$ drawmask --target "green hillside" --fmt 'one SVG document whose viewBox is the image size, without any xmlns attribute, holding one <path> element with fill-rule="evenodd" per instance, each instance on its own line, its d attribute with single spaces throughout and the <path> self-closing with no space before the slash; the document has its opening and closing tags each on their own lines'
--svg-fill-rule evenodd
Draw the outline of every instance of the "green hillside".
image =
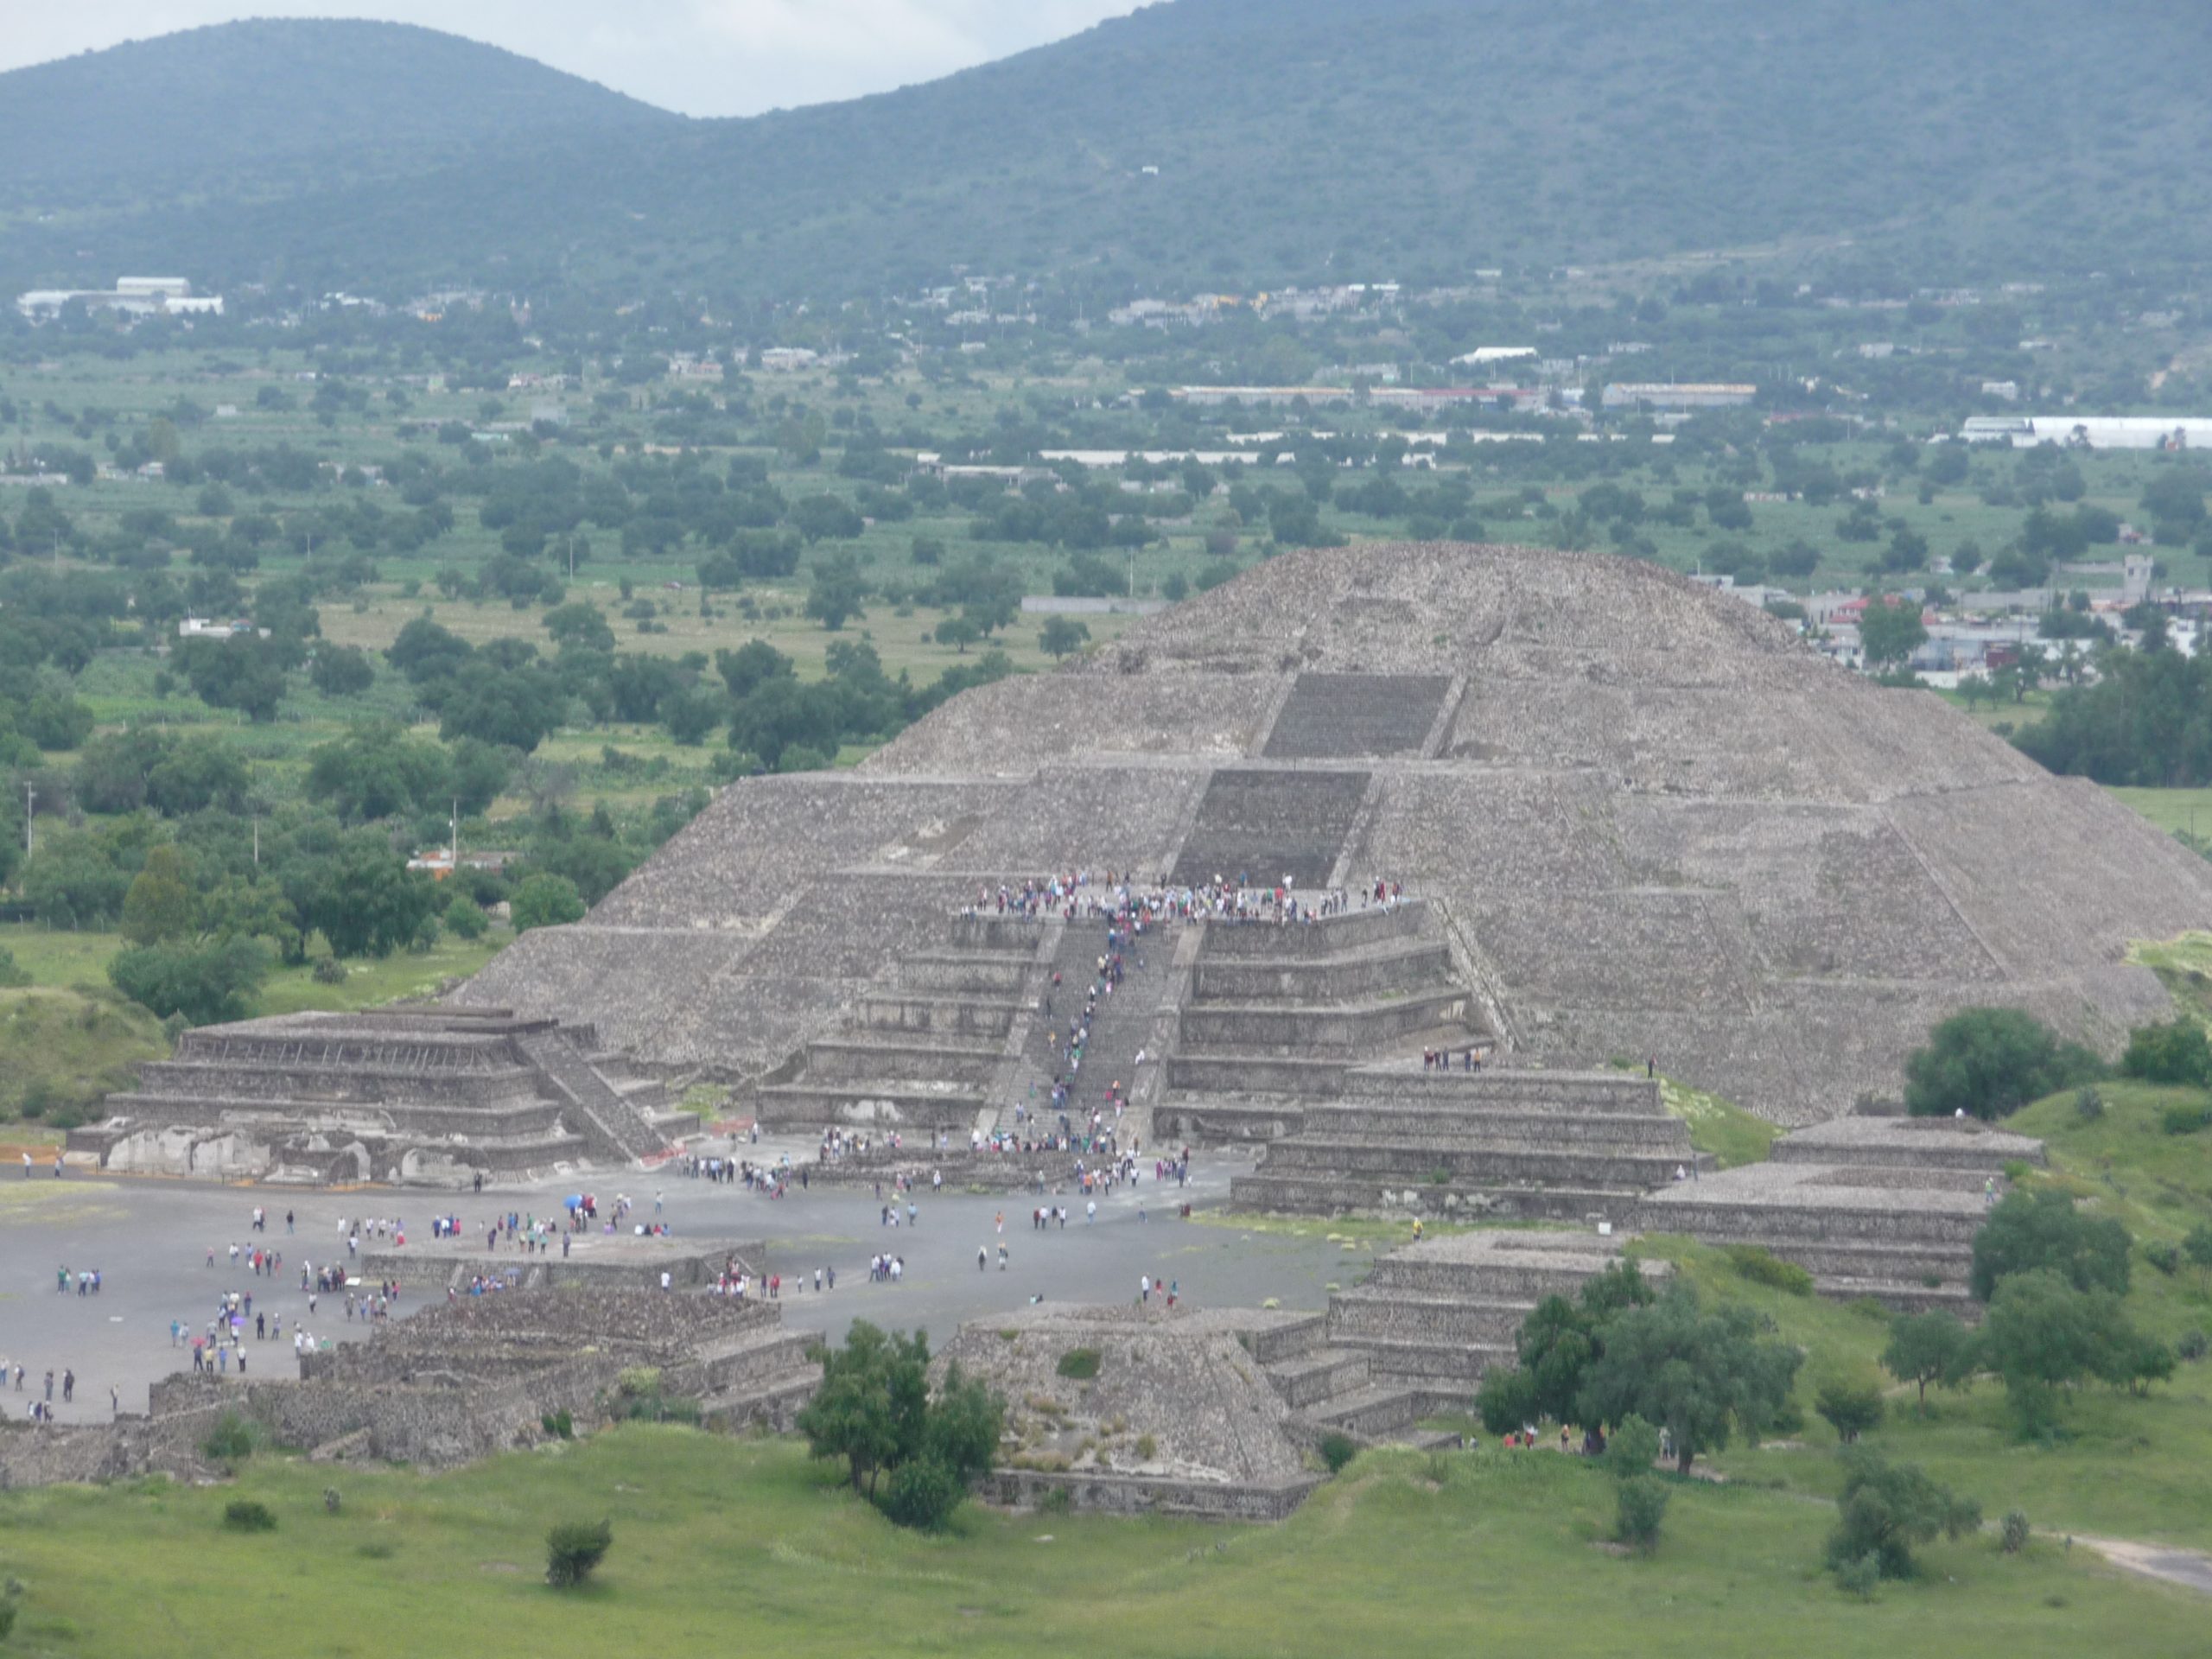
<svg viewBox="0 0 2212 1659">
<path fill-rule="evenodd" d="M 92 267 L 167 265 L 220 284 L 273 276 L 357 289 L 486 277 L 508 287 L 696 285 L 712 296 L 871 291 L 945 279 L 949 267 L 1242 288 L 1312 280 L 1462 280 L 1473 267 L 1602 262 L 1790 240 L 1904 289 L 1918 280 L 2173 265 L 2204 256 L 2209 185 L 2190 160 L 2212 147 L 2212 111 L 2198 94 L 2212 46 L 2193 9 L 2137 0 L 2086 9 L 2055 0 L 1945 0 L 1872 10 L 1854 0 L 1178 0 L 996 64 L 880 97 L 743 120 L 678 123 L 507 58 L 416 30 L 373 31 L 374 53 L 292 47 L 339 24 L 203 32 L 0 79 L 0 147 L 37 119 L 29 94 L 66 70 L 83 84 L 71 118 L 86 130 L 137 105 L 183 115 L 175 58 L 264 60 L 282 40 L 298 65 L 283 93 L 238 90 L 245 133 L 286 124 L 273 99 L 310 105 L 367 147 L 340 184 L 288 185 L 249 143 L 177 146 L 175 187 L 0 236 L 0 270 L 27 279 L 75 279 Z M 86 143 L 79 195 L 116 200 L 137 146 Z M 492 68 L 531 93 L 537 129 L 502 118 L 475 78 Z M 58 191 L 72 181 L 48 145 L 27 173 Z M 499 129 L 497 149 L 455 155 L 470 120 Z"/>
<path fill-rule="evenodd" d="M 259 20 L 186 31 L 0 75 L 0 204 L 66 216 L 95 207 L 124 222 L 193 196 L 224 201 L 295 198 L 339 183 L 409 177 L 485 150 L 639 128 L 680 130 L 683 119 L 505 51 L 420 27 L 350 21 Z"/>
</svg>

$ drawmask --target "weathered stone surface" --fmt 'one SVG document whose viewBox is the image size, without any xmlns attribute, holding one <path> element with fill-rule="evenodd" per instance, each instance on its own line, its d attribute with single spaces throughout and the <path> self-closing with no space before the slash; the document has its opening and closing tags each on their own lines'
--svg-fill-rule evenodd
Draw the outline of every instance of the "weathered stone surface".
<svg viewBox="0 0 2212 1659">
<path fill-rule="evenodd" d="M 959 696 L 854 772 L 741 782 L 576 927 L 531 933 L 461 993 L 461 1001 L 600 1021 L 605 1038 L 652 1065 L 763 1077 L 895 983 L 894 962 L 944 946 L 944 917 L 981 887 L 1078 867 L 1164 878 L 1298 873 L 1300 887 L 1392 879 L 1433 905 L 1435 931 L 1505 1055 L 1562 1067 L 1656 1054 L 1667 1071 L 1793 1126 L 1835 1116 L 1866 1091 L 1896 1092 L 1900 1058 L 1945 1012 L 1974 1001 L 2023 1006 L 2105 1050 L 2170 1003 L 2153 975 L 2123 960 L 2129 941 L 2212 925 L 2212 868 L 2087 784 L 2056 779 L 1931 696 L 1878 688 L 1827 663 L 1758 612 L 1647 563 L 1544 550 L 1422 545 L 1291 552 L 1143 625 L 1060 672 Z M 1209 1092 L 1205 1055 L 1169 1067 Z M 1393 709 L 1388 676 L 1419 689 Z"/>
</svg>

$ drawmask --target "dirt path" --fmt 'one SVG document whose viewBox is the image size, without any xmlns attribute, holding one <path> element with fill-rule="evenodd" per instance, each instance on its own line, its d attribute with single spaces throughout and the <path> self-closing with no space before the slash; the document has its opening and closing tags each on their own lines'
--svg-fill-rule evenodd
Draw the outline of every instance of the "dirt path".
<svg viewBox="0 0 2212 1659">
<path fill-rule="evenodd" d="M 2094 1551 L 2125 1571 L 2180 1586 L 2207 1595 L 2212 1595 L 2212 1554 L 2171 1547 L 2076 1535 L 2072 1535 L 2073 1541 Z"/>
</svg>

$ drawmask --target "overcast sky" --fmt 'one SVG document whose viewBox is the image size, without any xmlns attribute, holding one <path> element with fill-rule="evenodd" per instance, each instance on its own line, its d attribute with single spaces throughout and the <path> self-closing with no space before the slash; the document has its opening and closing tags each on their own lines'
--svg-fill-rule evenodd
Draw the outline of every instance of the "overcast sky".
<svg viewBox="0 0 2212 1659">
<path fill-rule="evenodd" d="M 198 26 L 253 16 L 366 16 L 434 27 L 502 47 L 665 107 L 696 115 L 741 114 L 860 95 L 926 79 L 1061 37 L 1135 9 L 1135 0 L 96 0 L 72 5 L 45 0 L 0 0 L 0 70 Z"/>
</svg>

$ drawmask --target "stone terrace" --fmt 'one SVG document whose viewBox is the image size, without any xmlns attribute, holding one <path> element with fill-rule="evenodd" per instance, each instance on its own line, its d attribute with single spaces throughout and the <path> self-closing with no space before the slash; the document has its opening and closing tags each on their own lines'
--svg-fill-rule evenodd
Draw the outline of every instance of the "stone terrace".
<svg viewBox="0 0 2212 1659">
<path fill-rule="evenodd" d="M 1677 1171 L 1711 1166 L 1692 1148 L 1685 1125 L 1664 1112 L 1656 1083 L 1621 1071 L 1585 1073 L 1490 1068 L 1470 1072 L 1377 1067 L 1347 1072 L 1339 1098 L 1306 1105 L 1295 1131 L 1271 1142 L 1255 1172 L 1233 1179 L 1230 1197 L 1236 1207 L 1328 1214 L 1382 1211 L 1469 1218 L 1478 1216 L 1625 1223 L 1647 1190 L 1670 1183 Z"/>
<path fill-rule="evenodd" d="M 521 1175 L 592 1162 L 617 1166 L 666 1152 L 665 1125 L 678 1120 L 658 1081 L 632 1074 L 617 1056 L 600 1054 L 592 1028 L 513 1018 L 503 1011 L 395 1010 L 349 1014 L 297 1014 L 186 1032 L 169 1059 L 143 1064 L 137 1090 L 109 1096 L 102 1122 L 72 1132 L 71 1149 L 97 1153 L 108 1168 L 314 1181 L 370 1179 L 458 1185 L 477 1173 Z"/>
<path fill-rule="evenodd" d="M 1944 1306 L 1972 1317 L 1967 1287 L 1974 1237 L 1986 1217 L 1989 1200 L 2006 1190 L 2005 1166 L 2044 1161 L 2041 1141 L 1953 1119 L 1847 1118 L 1787 1135 L 1775 1144 L 1771 1160 L 1654 1192 L 1635 1210 L 1634 1224 L 1643 1232 L 1687 1234 L 1709 1244 L 1754 1244 L 1809 1270 L 1821 1294 L 1841 1299 L 1870 1296 L 1903 1310 Z"/>
</svg>

